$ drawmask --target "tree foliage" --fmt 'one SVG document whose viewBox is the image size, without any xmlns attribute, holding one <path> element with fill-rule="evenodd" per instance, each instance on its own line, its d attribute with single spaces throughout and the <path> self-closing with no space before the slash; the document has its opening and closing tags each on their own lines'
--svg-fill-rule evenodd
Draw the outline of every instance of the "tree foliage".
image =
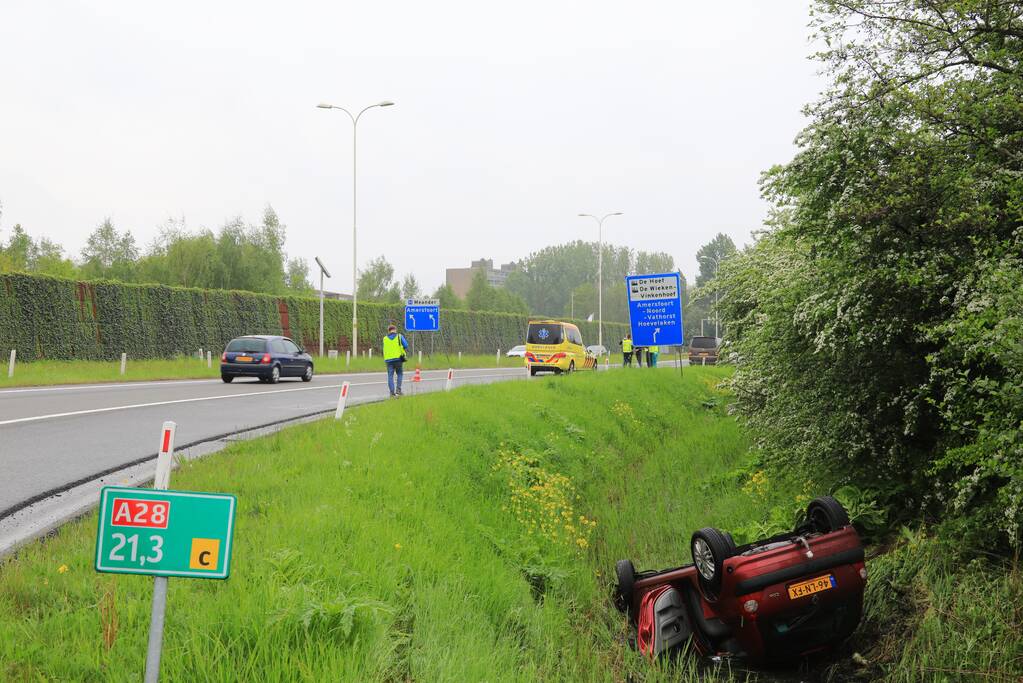
<svg viewBox="0 0 1023 683">
<path fill-rule="evenodd" d="M 894 3 L 883 0 L 817 0 L 813 22 L 826 49 L 818 55 L 832 77 L 832 87 L 807 110 L 812 122 L 798 137 L 799 151 L 792 161 L 765 174 L 762 188 L 777 208 L 765 235 L 752 248 L 723 263 L 718 284 L 728 294 L 720 301 L 738 370 L 734 379 L 739 408 L 769 463 L 819 483 L 849 481 L 879 491 L 898 513 L 940 515 L 976 544 L 1021 546 L 1023 521 L 1023 458 L 1021 380 L 1021 226 L 1023 222 L 1023 30 L 1021 3 L 972 0 Z"/>
<path fill-rule="evenodd" d="M 466 295 L 465 304 L 466 308 L 471 311 L 489 311 L 525 314 L 529 312 L 525 301 L 519 296 L 504 288 L 494 287 L 488 283 L 483 271 L 477 270 L 474 274 L 469 290 Z"/>
<path fill-rule="evenodd" d="M 569 243 L 547 247 L 531 254 L 519 264 L 520 268 L 509 275 L 506 286 L 509 291 L 522 297 L 533 314 L 559 316 L 571 309 L 571 292 L 586 282 L 596 292 L 598 246 L 596 242 L 573 241 Z M 670 254 L 637 252 L 629 248 L 603 244 L 603 311 L 605 320 L 623 322 L 628 322 L 628 311 L 624 283 L 625 276 L 630 273 L 671 272 L 675 270 L 674 261 Z M 581 314 L 577 306 L 576 313 Z"/>
</svg>

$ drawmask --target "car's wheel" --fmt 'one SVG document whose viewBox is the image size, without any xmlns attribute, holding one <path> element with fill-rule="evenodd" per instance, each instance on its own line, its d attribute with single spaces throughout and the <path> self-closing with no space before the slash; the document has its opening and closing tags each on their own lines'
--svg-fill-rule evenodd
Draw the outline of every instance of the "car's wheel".
<svg viewBox="0 0 1023 683">
<path fill-rule="evenodd" d="M 222 374 L 221 378 L 224 383 L 230 383 L 233 381 L 234 377 L 230 375 L 226 375 Z"/>
<path fill-rule="evenodd" d="M 725 561 L 735 553 L 736 547 L 730 536 L 727 536 L 717 529 L 708 527 L 696 531 L 691 538 L 691 550 L 693 561 L 696 566 L 701 592 L 708 601 L 716 601 L 721 589 Z"/>
<path fill-rule="evenodd" d="M 807 521 L 815 531 L 822 533 L 828 533 L 850 525 L 850 521 L 847 511 L 836 499 L 830 496 L 824 496 L 812 500 L 807 507 L 806 515 Z"/>
<path fill-rule="evenodd" d="M 537 369 L 530 366 L 529 371 L 530 376 L 535 376 L 537 373 Z"/>
<path fill-rule="evenodd" d="M 281 373 L 280 372 L 280 367 L 276 365 L 272 369 L 269 378 L 266 380 L 271 384 L 275 384 L 279 382 Z"/>
<path fill-rule="evenodd" d="M 302 377 L 302 382 L 310 382 L 313 377 L 313 368 L 312 364 L 308 364 L 306 368 L 304 373 Z"/>
<path fill-rule="evenodd" d="M 617 582 L 614 591 L 614 603 L 617 609 L 622 612 L 626 612 L 630 609 L 631 605 L 635 581 L 635 569 L 631 560 L 626 559 L 617 561 L 615 567 Z"/>
</svg>

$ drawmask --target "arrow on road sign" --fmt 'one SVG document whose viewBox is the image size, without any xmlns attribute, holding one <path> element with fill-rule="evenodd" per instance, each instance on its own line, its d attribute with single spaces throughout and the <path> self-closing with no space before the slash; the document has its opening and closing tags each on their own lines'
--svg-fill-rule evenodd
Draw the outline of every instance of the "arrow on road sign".
<svg viewBox="0 0 1023 683">
<path fill-rule="evenodd" d="M 656 341 L 657 335 L 660 331 L 660 328 L 655 328 L 653 334 L 653 339 L 655 343 Z"/>
<path fill-rule="evenodd" d="M 415 328 L 415 319 L 414 315 L 410 313 L 408 316 L 410 321 L 410 327 Z"/>
</svg>

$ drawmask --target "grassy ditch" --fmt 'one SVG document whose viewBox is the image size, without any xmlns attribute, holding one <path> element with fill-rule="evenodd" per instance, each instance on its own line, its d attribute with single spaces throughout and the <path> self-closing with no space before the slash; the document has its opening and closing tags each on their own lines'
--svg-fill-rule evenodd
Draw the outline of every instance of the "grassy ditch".
<svg viewBox="0 0 1023 683">
<path fill-rule="evenodd" d="M 215 457 L 185 464 L 172 479 L 175 489 L 234 492 L 239 502 L 232 577 L 227 581 L 171 580 L 163 668 L 166 680 L 605 681 L 743 680 L 743 673 L 702 667 L 690 659 L 652 665 L 627 648 L 625 620 L 609 605 L 608 588 L 614 559 L 631 556 L 640 568 L 672 566 L 688 560 L 687 541 L 692 530 L 709 524 L 753 536 L 818 492 L 795 491 L 767 478 L 750 460 L 744 434 L 727 414 L 727 395 L 716 388 L 726 368 L 690 368 L 681 380 L 675 370 L 595 373 L 459 390 L 352 409 L 341 423 L 326 421 L 288 429 L 272 437 L 236 444 Z M 1023 667 L 1023 639 L 1019 631 L 1023 590 L 1019 572 L 981 560 L 960 565 L 935 537 L 908 533 L 868 564 L 871 574 L 864 625 L 834 666 L 820 661 L 796 680 L 1006 681 Z M 91 569 L 96 520 L 92 514 L 0 565 L 0 680 L 138 680 L 143 667 L 152 580 L 142 577 L 99 575 Z"/>
<path fill-rule="evenodd" d="M 650 680 L 695 676 L 688 668 L 653 669 L 625 646 L 625 625 L 606 597 L 612 561 L 630 555 L 643 567 L 682 563 L 690 529 L 707 523 L 731 527 L 752 513 L 753 499 L 714 477 L 742 460 L 747 447 L 715 387 L 725 370 L 689 369 L 681 381 L 675 371 L 621 371 L 480 387 L 349 410 L 342 425 L 329 421 L 288 429 L 272 437 L 235 445 L 214 458 L 187 464 L 174 475 L 174 488 L 234 492 L 240 502 L 232 577 L 227 581 L 171 580 L 163 669 L 167 680 L 620 680 L 634 674 Z M 91 515 L 23 551 L 0 570 L 0 679 L 138 680 L 143 663 L 152 583 L 148 578 L 99 575 L 91 569 L 96 517 Z"/>
<path fill-rule="evenodd" d="M 42 360 L 16 364 L 14 378 L 8 378 L 6 361 L 0 370 L 0 387 L 36 386 L 154 380 L 219 378 L 219 353 L 212 360 L 212 368 L 208 368 L 205 359 L 201 361 L 196 357 L 178 357 L 170 359 L 127 360 L 125 376 L 120 374 L 120 361 L 76 361 Z M 523 359 L 502 357 L 498 360 L 496 355 L 463 355 L 461 359 L 455 354 L 424 354 L 421 366 L 423 370 L 443 370 L 454 368 L 522 367 Z M 347 365 L 343 355 L 337 359 L 314 358 L 316 373 L 377 372 L 385 370 L 377 348 L 373 359 L 362 356 L 352 359 Z M 412 367 L 418 363 L 418 356 L 410 357 Z"/>
</svg>

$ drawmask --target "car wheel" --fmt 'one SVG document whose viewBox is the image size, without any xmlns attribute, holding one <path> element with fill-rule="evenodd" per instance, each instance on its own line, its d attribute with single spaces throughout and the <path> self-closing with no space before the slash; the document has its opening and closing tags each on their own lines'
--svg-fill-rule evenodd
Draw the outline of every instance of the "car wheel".
<svg viewBox="0 0 1023 683">
<path fill-rule="evenodd" d="M 822 533 L 828 533 L 846 527 L 851 523 L 847 512 L 841 504 L 834 497 L 824 496 L 812 500 L 807 507 L 806 518 L 813 530 Z"/>
<path fill-rule="evenodd" d="M 617 583 L 614 590 L 614 603 L 617 609 L 623 613 L 630 610 L 635 581 L 635 569 L 631 560 L 626 559 L 617 561 L 615 567 Z"/>
<path fill-rule="evenodd" d="M 280 378 L 280 367 L 276 365 L 272 368 L 270 377 L 266 381 L 271 384 L 275 384 L 279 382 Z"/>
<path fill-rule="evenodd" d="M 696 531 L 691 538 L 691 550 L 693 561 L 696 566 L 701 592 L 708 601 L 716 601 L 720 592 L 725 560 L 734 555 L 736 547 L 730 538 L 717 529 L 708 527 Z"/>
<path fill-rule="evenodd" d="M 313 368 L 312 364 L 308 364 L 306 368 L 304 373 L 302 377 L 302 382 L 310 382 L 313 377 Z"/>
<path fill-rule="evenodd" d="M 224 383 L 230 383 L 233 381 L 234 377 L 229 375 L 224 375 L 222 374 L 221 378 Z"/>
<path fill-rule="evenodd" d="M 537 372 L 537 369 L 530 366 L 529 371 L 530 376 L 536 376 Z"/>
</svg>

